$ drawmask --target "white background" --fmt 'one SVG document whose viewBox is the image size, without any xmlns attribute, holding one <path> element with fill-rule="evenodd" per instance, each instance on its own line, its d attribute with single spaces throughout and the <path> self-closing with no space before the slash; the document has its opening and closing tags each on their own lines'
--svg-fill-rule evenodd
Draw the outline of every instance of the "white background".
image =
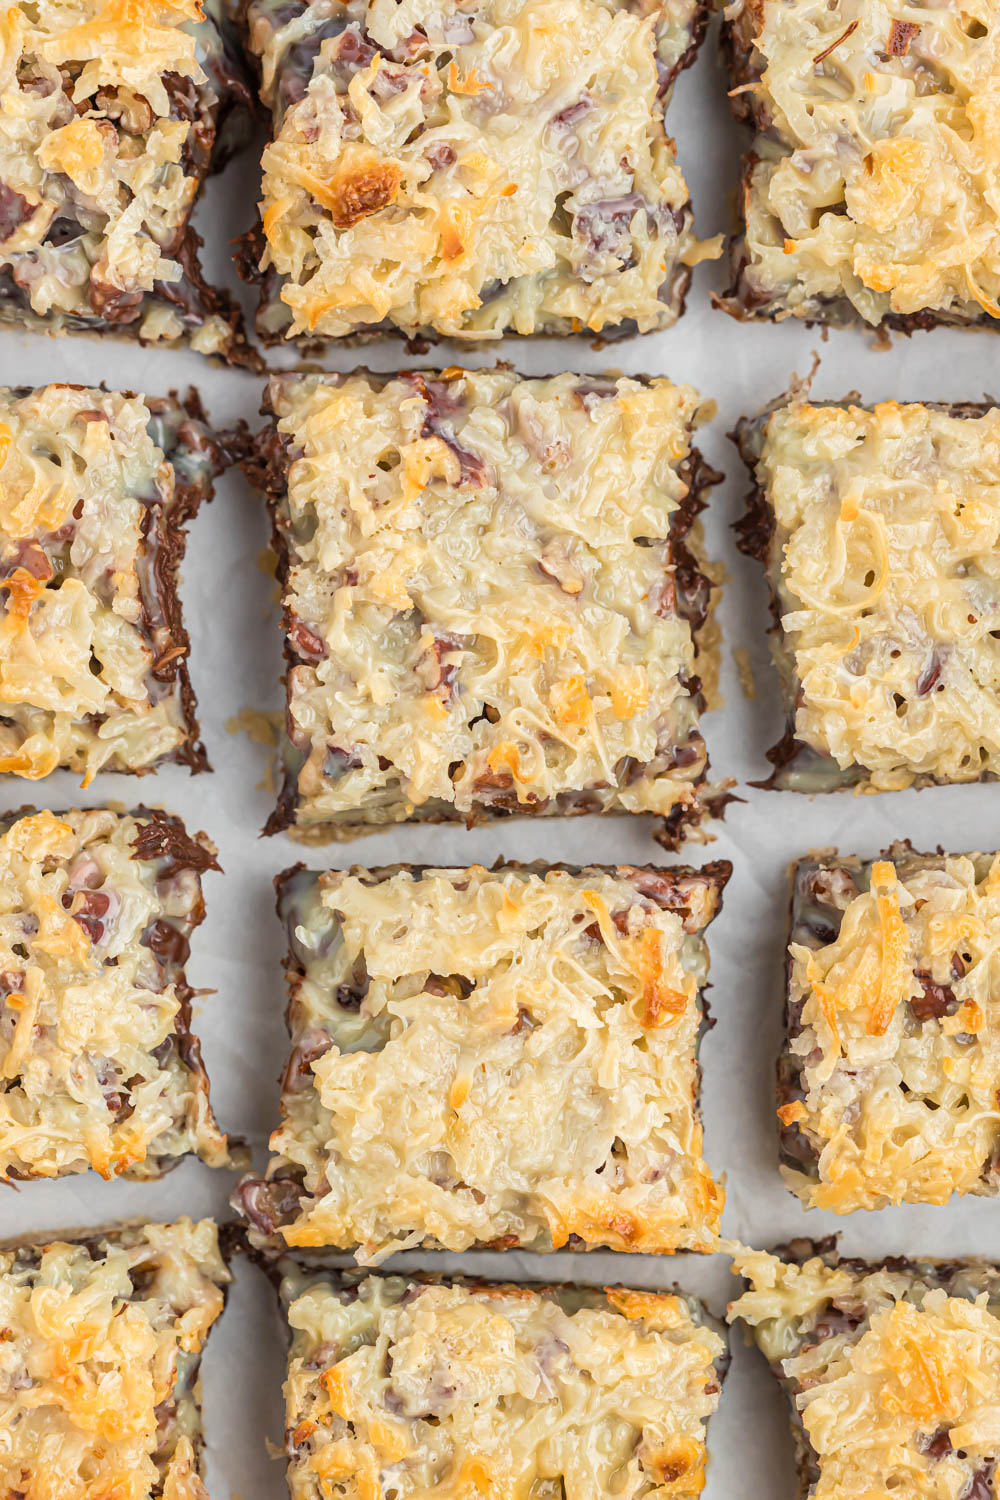
<svg viewBox="0 0 1000 1500">
<path fill-rule="evenodd" d="M 191 528 L 182 594 L 192 645 L 191 668 L 213 774 L 192 778 L 175 766 L 143 779 L 104 775 L 84 793 L 65 773 L 35 785 L 7 777 L 0 807 L 146 802 L 167 807 L 217 841 L 225 874 L 205 878 L 208 915 L 193 944 L 189 981 L 215 990 L 195 1010 L 222 1127 L 251 1138 L 258 1167 L 277 1112 L 277 1078 L 285 1052 L 282 932 L 273 912 L 272 877 L 303 855 L 287 837 L 258 838 L 274 799 L 265 783 L 269 752 L 224 726 L 239 710 L 280 708 L 276 586 L 259 565 L 268 529 L 262 500 L 234 472 Z M 991 333 L 934 330 L 878 351 L 870 334 L 742 325 L 711 307 L 708 295 L 725 284 L 722 265 L 702 265 L 696 271 L 686 314 L 672 331 L 595 350 L 585 341 L 506 341 L 482 354 L 443 345 L 415 361 L 395 342 L 330 355 L 329 368 L 490 362 L 501 354 L 524 373 L 610 369 L 661 374 L 692 383 L 718 403 L 718 418 L 698 438 L 709 460 L 728 475 L 706 513 L 709 550 L 728 570 L 722 605 L 724 706 L 704 721 L 714 774 L 746 780 L 767 775 L 764 751 L 783 731 L 765 633 L 769 620 L 760 569 L 737 554 L 728 526 L 742 513 L 747 477 L 726 435 L 737 419 L 776 396 L 820 354 L 814 397 L 977 400 L 997 388 L 997 343 Z M 711 929 L 713 1030 L 703 1048 L 706 1157 L 727 1183 L 724 1233 L 759 1246 L 839 1227 L 831 1215 L 804 1211 L 781 1185 L 777 1165 L 772 1072 L 780 1038 L 788 863 L 809 848 L 830 845 L 870 855 L 901 835 L 923 848 L 990 849 L 1000 846 L 1000 787 L 975 785 L 862 798 L 843 793 L 814 799 L 741 787 L 713 846 L 690 849 L 688 860 L 727 857 L 735 866 L 722 913 Z M 284 1495 L 283 1465 L 265 1457 L 264 1437 L 281 1442 L 282 1337 L 269 1288 L 250 1266 L 239 1264 L 227 1313 L 212 1338 L 204 1365 L 209 1481 L 212 1500 L 275 1500 Z M 645 819 L 514 820 L 483 828 L 412 826 L 312 855 L 311 863 L 491 863 L 499 856 L 600 862 L 665 860 Z M 262 378 L 218 369 L 196 355 L 78 337 L 55 340 L 0 331 L 0 384 L 39 383 L 62 379 L 157 393 L 196 382 L 217 425 L 241 416 L 257 427 Z M 226 1215 L 232 1176 L 188 1161 L 160 1184 L 103 1183 L 94 1175 L 0 1192 L 0 1236 L 104 1223 L 127 1216 Z M 712 1431 L 707 1499 L 780 1500 L 795 1494 L 790 1442 L 770 1375 L 735 1334 L 734 1363 Z M 732 227 L 742 133 L 729 119 L 714 25 L 696 65 L 678 83 L 668 118 L 693 195 L 697 228 L 703 237 Z M 599 1254 L 542 1257 L 482 1255 L 405 1257 L 411 1263 L 461 1264 L 493 1276 L 541 1276 L 662 1286 L 678 1279 L 721 1311 L 734 1289 L 725 1257 L 660 1259 Z M 1000 1205 L 968 1199 L 943 1208 L 902 1208 L 843 1220 L 843 1246 L 853 1253 L 1000 1254 Z M 208 278 L 233 284 L 227 243 L 250 223 L 258 187 L 252 150 L 210 185 L 196 221 L 205 237 Z M 758 693 L 748 701 L 736 677 L 732 649 L 749 649 Z"/>
</svg>

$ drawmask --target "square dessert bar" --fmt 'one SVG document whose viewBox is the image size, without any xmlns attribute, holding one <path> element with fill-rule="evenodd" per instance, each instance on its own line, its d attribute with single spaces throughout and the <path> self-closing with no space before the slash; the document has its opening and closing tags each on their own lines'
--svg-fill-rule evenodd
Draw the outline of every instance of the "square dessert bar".
<svg viewBox="0 0 1000 1500">
<path fill-rule="evenodd" d="M 420 1244 L 452 1249 L 607 1245 L 625 1251 L 713 1250 L 724 1196 L 703 1159 L 697 1051 L 706 1016 L 701 997 L 710 964 L 703 932 L 718 910 L 731 866 L 719 862 L 699 870 L 620 867 L 571 869 L 526 866 L 309 872 L 297 867 L 279 879 L 279 912 L 290 936 L 288 1021 L 294 1047 L 282 1081 L 282 1125 L 273 1137 L 267 1180 L 245 1179 L 235 1197 L 256 1235 L 297 1247 L 353 1247 L 363 1262 Z"/>
<path fill-rule="evenodd" d="M 211 1220 L 174 1222 L 89 1232 L 86 1238 L 0 1248 L 0 1416 L 0 1494 L 25 1500 L 88 1500 L 101 1495 L 132 1500 L 205 1500 L 201 1468 L 200 1356 L 212 1327 L 221 1313 L 230 1276 L 219 1247 L 216 1225 Z"/>
<path fill-rule="evenodd" d="M 243 243 L 242 274 L 262 284 L 257 330 L 267 343 L 288 337 L 337 338 L 385 332 L 466 339 L 591 331 L 610 336 L 667 328 L 680 314 L 694 263 L 719 252 L 694 237 L 688 191 L 662 118 L 675 73 L 693 59 L 709 10 L 703 0 L 479 0 L 445 0 L 427 12 L 378 0 L 350 0 L 331 8 L 327 0 L 244 0 L 246 43 L 259 64 L 262 100 L 272 116 L 272 140 L 263 153 L 262 221 Z"/>
<path fill-rule="evenodd" d="M 176 401 L 54 384 L 37 390 L 0 388 L 0 771 L 36 780 L 62 766 L 83 774 L 85 786 L 99 770 L 143 772 L 163 760 L 181 761 L 193 771 L 207 769 L 186 662 L 188 647 L 177 591 L 185 524 L 213 493 L 213 480 L 228 462 L 222 445 L 207 427 L 194 392 L 183 406 Z"/>
<path fill-rule="evenodd" d="M 766 565 L 776 622 L 771 636 L 788 712 L 788 733 L 769 755 L 775 767 L 770 785 L 811 792 L 851 785 L 872 791 L 995 778 L 1000 770 L 1000 592 L 996 580 L 1000 555 L 1000 410 L 986 406 L 941 406 L 884 402 L 869 410 L 852 404 L 812 405 L 798 396 L 738 425 L 737 442 L 756 483 L 742 527 L 741 547 Z"/>
<path fill-rule="evenodd" d="M 1000 1030 L 994 953 L 1000 931 L 1000 855 L 922 855 L 898 843 L 875 862 L 823 853 L 795 865 L 787 975 L 786 1042 L 779 1064 L 779 1110 L 783 1174 L 787 1184 L 807 1205 L 842 1213 L 907 1201 L 944 1204 L 952 1193 L 994 1196 L 1000 1192 L 1000 1105 L 997 1094 Z"/>
<path fill-rule="evenodd" d="M 787 1395 L 796 1445 L 800 1496 L 846 1500 L 897 1495 L 913 1500 L 994 1500 L 998 1447 L 996 1411 L 1000 1405 L 1000 1266 L 978 1259 L 940 1261 L 894 1257 L 881 1262 L 836 1258 L 832 1239 L 816 1244 L 800 1239 L 775 1254 L 745 1250 L 734 1258 L 734 1269 L 746 1277 L 747 1289 L 729 1308 L 730 1320 L 745 1323 Z"/>
<path fill-rule="evenodd" d="M 733 282 L 721 305 L 737 317 L 845 324 L 858 321 L 906 332 L 940 323 L 995 326 L 1000 316 L 1000 207 L 993 187 L 1000 158 L 995 119 L 995 79 L 1000 66 L 1000 30 L 994 0 L 944 0 L 930 5 L 895 0 L 739 0 L 725 10 L 724 41 L 730 58 L 734 112 L 754 131 L 742 174 L 744 232 L 732 243 Z"/>
<path fill-rule="evenodd" d="M 248 473 L 270 496 L 284 589 L 288 703 L 284 790 L 268 831 L 289 826 L 334 839 L 410 819 L 478 821 L 513 813 L 558 815 L 605 811 L 660 814 L 674 838 L 704 815 L 707 756 L 697 722 L 705 702 L 699 672 L 714 676 L 709 590 L 695 518 L 716 475 L 704 466 L 690 436 L 703 415 L 696 392 L 663 379 L 521 378 L 508 369 L 451 371 L 442 374 L 275 376 L 268 391 L 273 423 L 260 434 Z"/>
<path fill-rule="evenodd" d="M 281 1284 L 292 1336 L 285 1392 L 288 1477 L 292 1500 L 314 1500 L 333 1493 L 351 1500 L 391 1491 L 397 1496 L 457 1495 L 673 1497 L 694 1500 L 705 1484 L 707 1420 L 716 1409 L 728 1356 L 725 1338 L 696 1299 L 675 1293 L 404 1279 L 400 1276 L 309 1280 L 292 1274 Z"/>
<path fill-rule="evenodd" d="M 258 363 L 243 334 L 238 306 L 228 294 L 206 285 L 197 259 L 201 240 L 188 223 L 204 180 L 231 150 L 241 114 L 249 122 L 250 90 L 226 38 L 220 0 L 151 0 L 18 0 L 6 10 L 0 81 L 0 320 L 41 332 L 123 333 L 145 344 L 187 342 L 197 350 L 232 361 Z"/>
<path fill-rule="evenodd" d="M 190 935 L 204 917 L 200 872 L 218 868 L 213 847 L 204 835 L 188 836 L 180 820 L 145 810 L 129 816 L 98 810 L 14 815 L 0 824 L 0 1179 L 53 1177 L 95 1169 L 104 1177 L 157 1178 L 191 1151 L 213 1166 L 237 1165 L 212 1112 L 197 1038 L 190 1031 L 192 991 L 184 978 Z"/>
</svg>

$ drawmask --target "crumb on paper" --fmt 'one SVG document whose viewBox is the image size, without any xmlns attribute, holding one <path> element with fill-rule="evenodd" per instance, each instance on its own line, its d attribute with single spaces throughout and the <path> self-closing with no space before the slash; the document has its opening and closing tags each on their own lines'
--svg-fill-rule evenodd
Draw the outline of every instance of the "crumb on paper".
<svg viewBox="0 0 1000 1500">
<path fill-rule="evenodd" d="M 284 715 L 282 711 L 266 711 L 247 706 L 225 721 L 226 732 L 231 735 L 246 734 L 252 743 L 274 750 L 278 746 Z M 262 780 L 255 785 L 255 789 L 264 791 L 273 797 L 276 793 L 274 756 L 268 758 Z"/>
<path fill-rule="evenodd" d="M 733 659 L 736 666 L 739 683 L 745 698 L 752 701 L 756 698 L 756 686 L 749 650 L 740 646 L 732 650 Z"/>
<path fill-rule="evenodd" d="M 267 618 L 275 607 L 280 607 L 282 599 L 282 590 L 277 575 L 278 558 L 272 547 L 268 546 L 262 549 L 258 554 L 255 561 L 257 570 L 271 580 L 271 586 L 267 593 L 266 606 L 263 617 Z"/>
<path fill-rule="evenodd" d="M 253 743 L 270 748 L 276 747 L 283 719 L 283 713 L 279 711 L 264 711 L 249 706 L 243 708 L 235 715 L 225 721 L 226 732 L 231 735 L 246 733 Z"/>
<path fill-rule="evenodd" d="M 725 242 L 725 236 L 720 233 L 704 241 L 696 242 L 682 255 L 681 260 L 686 267 L 692 268 L 705 261 L 714 261 L 722 258 Z"/>
</svg>

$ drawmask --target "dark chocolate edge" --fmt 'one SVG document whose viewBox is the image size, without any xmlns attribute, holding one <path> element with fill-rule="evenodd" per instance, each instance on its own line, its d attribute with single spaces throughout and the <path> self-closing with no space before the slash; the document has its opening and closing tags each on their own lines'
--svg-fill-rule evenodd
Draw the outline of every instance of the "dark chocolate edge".
<svg viewBox="0 0 1000 1500">
<path fill-rule="evenodd" d="M 698 0 L 691 20 L 689 45 L 678 61 L 669 72 L 665 80 L 661 82 L 661 90 L 665 103 L 664 114 L 669 106 L 672 89 L 680 73 L 694 65 L 705 37 L 709 22 L 714 12 L 713 0 Z"/>
<path fill-rule="evenodd" d="M 683 569 L 706 590 L 706 607 L 700 615 L 692 618 L 679 608 L 678 614 L 690 624 L 696 666 L 699 655 L 707 649 L 706 633 L 722 591 L 722 578 L 716 581 L 701 571 L 698 558 L 687 548 L 686 539 L 697 517 L 707 508 L 710 490 L 723 482 L 725 475 L 707 462 L 693 441 L 688 453 L 675 470 L 687 487 L 687 492 L 671 518 L 669 532 L 671 559 L 677 570 Z M 653 839 L 668 852 L 676 853 L 707 818 L 724 819 L 728 806 L 739 799 L 725 788 L 699 795 L 689 804 L 679 803 L 665 817 L 657 817 Z M 694 678 L 689 686 L 695 700 L 699 725 L 708 705 L 699 678 Z M 696 792 L 706 787 L 711 764 L 706 745 L 705 761 L 700 775 L 692 785 Z M 692 440 L 695 432 L 689 427 Z"/>
<path fill-rule="evenodd" d="M 801 868 L 808 860 L 808 855 L 791 862 L 787 868 L 788 889 L 787 902 L 787 932 L 783 956 L 782 1038 L 775 1064 L 775 1102 L 777 1108 L 805 1096 L 801 1086 L 802 1060 L 792 1052 L 792 1017 L 791 984 L 792 958 L 790 951 L 791 940 L 796 924 L 798 876 Z M 808 1175 L 806 1163 L 798 1161 L 791 1149 L 802 1134 L 798 1123 L 787 1125 L 776 1115 L 779 1172 L 784 1167 Z M 805 1138 L 814 1160 L 819 1161 L 809 1141 Z M 818 1182 L 818 1170 L 814 1178 Z"/>
<path fill-rule="evenodd" d="M 179 282 L 155 282 L 153 291 L 146 294 L 154 302 L 171 307 L 189 331 L 201 327 L 211 316 L 218 316 L 229 326 L 230 336 L 223 349 L 204 356 L 229 368 L 242 368 L 255 375 L 265 372 L 264 359 L 248 340 L 241 306 L 229 290 L 206 282 L 199 253 L 204 241 L 188 219 L 183 235 L 172 257 L 182 266 L 183 276 Z M 99 320 L 94 332 L 103 338 L 110 332 L 127 339 L 131 337 L 143 348 L 171 347 L 182 348 L 189 347 L 189 336 L 182 335 L 172 340 L 147 340 L 137 333 L 130 335 L 127 330 L 110 329 Z M 203 180 L 191 212 L 192 216 L 204 186 Z"/>
<path fill-rule="evenodd" d="M 776 643 L 783 640 L 780 604 L 770 576 L 769 558 L 775 527 L 773 511 L 769 503 L 767 489 L 758 472 L 762 443 L 767 421 L 772 412 L 792 402 L 792 393 L 786 392 L 753 416 L 742 416 L 728 436 L 737 449 L 750 477 L 750 488 L 746 496 L 744 515 L 732 524 L 738 550 L 762 566 L 768 590 L 771 622 L 768 628 L 772 659 L 776 656 Z M 766 751 L 766 758 L 772 763 L 772 771 L 766 780 L 748 783 L 757 789 L 779 790 L 778 779 L 785 767 L 811 748 L 794 737 L 795 702 L 789 702 L 783 680 L 781 686 L 785 710 L 785 732 L 776 744 Z"/>
<path fill-rule="evenodd" d="M 103 1221 L 96 1226 L 32 1230 L 9 1236 L 0 1237 L 0 1253 L 22 1250 L 37 1252 L 56 1242 L 85 1246 L 89 1251 L 105 1239 L 114 1245 L 124 1235 L 151 1225 L 175 1225 L 179 1219 L 161 1219 L 139 1214 Z M 228 1270 L 230 1262 L 242 1249 L 241 1242 L 230 1233 L 231 1227 L 228 1223 L 219 1223 L 211 1213 L 200 1216 L 209 1219 L 216 1225 L 221 1256 Z"/>
<path fill-rule="evenodd" d="M 227 289 L 206 282 L 198 253 L 204 241 L 193 227 L 193 216 L 209 178 L 220 171 L 249 138 L 256 113 L 256 98 L 225 3 L 217 8 L 206 5 L 201 24 L 210 26 L 218 39 L 218 50 L 208 55 L 207 82 L 199 87 L 200 94 L 210 87 L 216 100 L 198 114 L 201 123 L 208 119 L 211 137 L 206 160 L 190 167 L 198 183 L 173 256 L 182 268 L 182 279 L 176 283 L 156 282 L 146 299 L 172 307 L 187 327 L 200 327 L 212 316 L 222 317 L 231 333 L 224 349 L 208 357 L 226 366 L 261 373 L 265 365 L 247 338 L 241 306 Z M 157 341 L 144 340 L 137 333 L 133 336 L 141 347 L 156 347 Z M 98 317 L 94 332 L 103 337 L 110 332 Z M 189 340 L 184 335 L 169 344 L 183 348 Z M 129 339 L 128 332 L 113 326 L 112 332 Z"/>
<path fill-rule="evenodd" d="M 174 496 L 168 504 L 161 499 L 145 502 L 137 567 L 144 643 L 152 649 L 150 629 L 151 605 L 161 612 L 170 637 L 170 647 L 182 647 L 181 655 L 173 658 L 159 677 L 151 664 L 148 675 L 159 682 L 176 683 L 186 737 L 180 745 L 147 765 L 136 768 L 111 766 L 108 770 L 135 776 L 150 774 L 159 764 L 176 763 L 186 765 L 192 774 L 211 770 L 199 728 L 196 699 L 189 673 L 190 636 L 184 625 L 178 587 L 180 570 L 186 551 L 186 528 L 201 506 L 214 497 L 214 480 L 236 461 L 242 433 L 238 427 L 227 434 L 212 430 L 198 390 L 192 385 L 182 399 L 175 390 L 163 397 L 116 389 L 111 393 L 143 401 L 152 419 L 173 413 L 185 414 L 176 434 L 177 442 L 163 455 L 174 476 Z M 207 455 L 212 459 L 204 482 L 180 480 L 173 455 Z M 52 388 L 62 389 L 108 391 L 106 383 L 90 386 L 68 381 L 52 381 L 46 386 L 6 386 L 16 397 Z M 163 568 L 158 567 L 158 557 L 164 557 Z"/>
<path fill-rule="evenodd" d="M 278 431 L 278 416 L 272 404 L 268 384 L 259 413 L 269 419 L 264 426 L 250 438 L 238 464 L 246 480 L 264 496 L 271 525 L 270 549 L 276 560 L 275 577 L 278 584 L 281 606 L 282 653 L 284 671 L 281 680 L 284 693 L 284 729 L 279 745 L 282 779 L 276 805 L 266 820 L 262 833 L 269 837 L 294 825 L 298 800 L 298 771 L 288 764 L 287 750 L 290 739 L 290 697 L 287 677 L 300 660 L 292 647 L 287 624 L 284 599 L 291 560 L 290 546 L 279 521 L 280 504 L 286 499 L 291 445 L 289 436 Z"/>
<path fill-rule="evenodd" d="M 161 681 L 176 681 L 187 734 L 184 742 L 162 759 L 185 765 L 192 775 L 212 770 L 200 732 L 196 697 L 189 673 L 190 636 L 183 621 L 179 592 L 180 572 L 186 553 L 188 523 L 195 518 L 200 507 L 214 498 L 215 481 L 232 462 L 222 438 L 210 428 L 198 390 L 192 386 L 182 399 L 175 391 L 166 398 L 143 397 L 152 417 L 172 408 L 185 412 L 186 418 L 177 429 L 177 445 L 164 455 L 175 477 L 174 500 L 169 506 L 160 501 L 149 507 L 156 544 L 149 558 L 155 595 L 151 601 L 148 576 L 139 576 L 144 622 L 148 617 L 150 601 L 158 607 L 166 623 L 173 646 L 180 646 L 183 653 L 168 664 Z M 204 455 L 206 451 L 211 463 L 203 482 L 181 480 L 173 455 Z M 147 532 L 143 532 L 144 553 L 147 549 Z"/>
<path fill-rule="evenodd" d="M 211 840 L 202 830 L 189 835 L 182 816 L 141 805 L 130 814 L 137 819 L 149 819 L 145 826 L 148 835 L 154 835 L 161 848 L 153 848 L 147 835 L 148 854 L 142 850 L 143 832 L 141 828 L 132 846 L 132 860 L 168 858 L 171 872 L 189 869 L 198 879 L 198 899 L 186 924 L 189 930 L 185 936 L 191 938 L 207 916 L 201 876 L 208 871 L 223 873 Z M 192 1000 L 199 992 L 188 983 L 185 958 L 183 962 L 170 964 L 167 981 L 174 984 L 179 1003 L 172 1032 L 178 1059 L 190 1078 L 192 1090 L 202 1096 L 207 1117 L 225 1139 L 229 1153 L 239 1152 L 245 1144 L 242 1138 L 223 1130 L 212 1106 L 210 1077 L 202 1056 L 200 1036 L 192 1029 Z M 155 1158 L 162 1175 L 180 1163 L 183 1157 Z M 200 1153 L 193 1151 L 184 1154 L 200 1157 Z"/>
<path fill-rule="evenodd" d="M 830 1268 L 843 1267 L 856 1274 L 864 1275 L 883 1270 L 905 1274 L 930 1287 L 942 1284 L 963 1270 L 983 1268 L 1000 1273 L 1000 1262 L 981 1255 L 955 1256 L 917 1256 L 905 1254 L 870 1257 L 841 1255 L 839 1251 L 839 1231 L 821 1237 L 799 1236 L 773 1246 L 768 1252 L 788 1263 L 801 1266 L 813 1258 L 819 1258 Z"/>
<path fill-rule="evenodd" d="M 241 306 L 226 288 L 209 284 L 204 277 L 199 252 L 204 240 L 193 227 L 193 217 L 208 179 L 222 170 L 232 155 L 249 139 L 256 112 L 254 92 L 225 7 L 207 5 L 201 23 L 211 28 L 217 40 L 217 49 L 207 48 L 204 85 L 198 86 L 199 112 L 191 124 L 187 146 L 199 127 L 210 130 L 211 138 L 199 159 L 192 154 L 186 165 L 198 183 L 171 257 L 180 265 L 183 275 L 179 282 L 156 281 L 142 301 L 167 305 L 179 316 L 187 332 L 200 327 L 212 316 L 219 316 L 230 328 L 225 348 L 207 357 L 231 367 L 260 373 L 264 363 L 247 339 Z M 153 347 L 160 341 L 148 341 L 138 334 L 138 318 L 134 325 L 112 325 L 112 332 L 126 338 L 133 336 L 142 347 Z M 189 342 L 186 334 L 167 342 L 182 348 Z M 103 336 L 109 331 L 98 316 L 96 331 Z M 127 328 L 135 326 L 136 334 L 130 335 Z M 203 145 L 196 137 L 195 150 Z M 214 102 L 205 97 L 211 90 Z"/>
</svg>

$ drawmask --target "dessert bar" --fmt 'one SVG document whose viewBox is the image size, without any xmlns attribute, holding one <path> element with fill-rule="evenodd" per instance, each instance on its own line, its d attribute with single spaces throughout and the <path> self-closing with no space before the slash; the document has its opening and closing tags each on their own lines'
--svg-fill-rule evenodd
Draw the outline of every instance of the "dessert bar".
<svg viewBox="0 0 1000 1500">
<path fill-rule="evenodd" d="M 509 1494 L 537 1496 L 616 1494 L 626 1500 L 663 1495 L 689 1500 L 701 1494 L 705 1482 L 707 1421 L 717 1406 L 727 1355 L 725 1341 L 696 1299 L 673 1293 L 414 1280 L 397 1277 L 332 1280 L 286 1279 L 283 1287 L 292 1337 L 285 1391 L 289 1489 L 293 1500 L 313 1500 L 330 1491 L 357 1500 L 391 1484 L 396 1495 Z"/>
<path fill-rule="evenodd" d="M 802 1239 L 774 1255 L 746 1250 L 736 1255 L 733 1267 L 747 1279 L 747 1290 L 730 1306 L 730 1317 L 746 1324 L 788 1397 L 798 1460 L 799 1496 L 844 1500 L 898 1493 L 917 1500 L 992 1500 L 997 1458 L 996 1412 L 1000 1398 L 1000 1268 L 980 1259 L 941 1261 L 895 1257 L 880 1262 L 838 1258 L 829 1240 L 816 1245 Z"/>
<path fill-rule="evenodd" d="M 143 1224 L 0 1249 L 0 1429 L 0 1493 L 29 1500 L 88 1500 L 99 1495 L 130 1496 L 134 1500 L 204 1500 L 199 1363 L 209 1332 L 222 1311 L 229 1277 L 213 1221 L 183 1218 L 172 1224 Z"/>
<path fill-rule="evenodd" d="M 662 117 L 673 78 L 693 57 L 709 11 L 703 0 L 650 0 L 639 5 L 593 0 L 484 0 L 475 7 L 449 0 L 429 12 L 364 0 L 339 4 L 249 0 L 243 12 L 248 49 L 258 63 L 261 98 L 272 119 L 272 140 L 263 152 L 261 220 L 244 241 L 239 261 L 243 275 L 260 283 L 259 335 L 267 342 L 366 336 L 387 332 L 467 340 L 498 339 L 505 334 L 599 333 L 606 337 L 665 328 L 679 316 L 694 263 L 719 251 L 694 236 L 688 191 Z"/>
<path fill-rule="evenodd" d="M 787 710 L 787 734 L 769 754 L 775 768 L 770 785 L 811 792 L 849 786 L 874 791 L 994 778 L 1000 766 L 1000 594 L 995 584 L 1000 530 L 1000 411 L 994 406 L 881 403 L 869 409 L 853 404 L 813 404 L 794 392 L 776 406 L 740 423 L 735 437 L 755 483 L 741 531 L 741 547 L 765 565 L 773 602 L 772 644 Z"/>
<path fill-rule="evenodd" d="M 189 222 L 203 183 L 248 131 L 252 101 L 249 84 L 235 53 L 222 0 L 154 0 L 20 0 L 5 12 L 4 48 L 0 74 L 0 320 L 37 332 L 126 335 L 144 344 L 187 344 L 203 353 L 257 367 L 259 359 L 246 343 L 238 306 L 229 294 L 206 284 L 199 263 L 200 239 Z"/>
<path fill-rule="evenodd" d="M 36 780 L 62 766 L 81 774 L 86 786 L 100 770 L 142 772 L 165 760 L 180 761 L 194 771 L 207 769 L 187 667 L 188 642 L 177 591 L 187 522 L 213 493 L 213 480 L 229 460 L 222 443 L 208 428 L 194 392 L 185 402 L 53 384 L 36 390 L 0 388 L 0 771 Z"/>
<path fill-rule="evenodd" d="M 942 1204 L 954 1193 L 994 1196 L 1000 1191 L 1000 1113 L 996 1085 L 998 1043 L 993 953 L 1000 924 L 1000 857 L 994 854 L 923 855 L 899 842 L 874 862 L 830 852 L 806 858 L 794 867 L 790 946 L 788 951 L 785 1049 L 779 1063 L 779 1114 L 784 1180 L 806 1205 L 841 1213 L 907 1201 Z"/>
<path fill-rule="evenodd" d="M 554 816 L 601 811 L 658 814 L 673 840 L 702 819 L 710 799 L 699 717 L 716 674 L 710 585 L 695 519 L 715 475 L 692 446 L 692 431 L 705 416 L 695 391 L 663 379 L 576 377 L 524 379 L 502 368 L 472 372 L 274 376 L 269 389 L 270 424 L 260 435 L 247 472 L 270 496 L 284 592 L 288 707 L 283 791 L 268 831 L 290 826 L 315 838 L 341 838 L 409 819 L 478 821 L 517 813 Z"/>
<path fill-rule="evenodd" d="M 861 0 L 739 0 L 726 8 L 723 35 L 730 62 L 734 111 L 754 132 L 742 173 L 743 232 L 733 241 L 733 283 L 720 305 L 739 318 L 779 319 L 791 317 L 831 324 L 858 322 L 906 332 L 940 323 L 996 327 L 1000 314 L 999 208 L 994 190 L 998 145 L 994 117 L 994 81 L 1000 61 L 1000 34 L 993 0 L 948 0 L 932 5 Z"/>
<path fill-rule="evenodd" d="M 282 1118 L 266 1180 L 245 1179 L 235 1198 L 261 1243 L 351 1248 L 368 1263 L 413 1246 L 553 1249 L 605 1245 L 624 1251 L 712 1250 L 724 1197 L 703 1159 L 697 1050 L 707 1017 L 701 995 L 710 965 L 704 931 L 718 910 L 731 866 L 720 862 L 703 868 L 498 866 L 448 870 L 404 868 L 315 874 L 298 867 L 279 879 L 279 911 L 289 935 L 289 1024 L 293 1046 L 282 1082 Z"/>
<path fill-rule="evenodd" d="M 239 1148 L 231 1152 L 210 1108 L 207 1076 L 191 1025 L 191 995 L 184 971 L 192 933 L 204 916 L 200 873 L 217 868 L 214 848 L 204 834 L 188 835 L 179 819 L 143 810 L 130 815 L 96 811 L 20 813 L 0 823 L 0 1179 L 52 1177 L 94 1169 L 103 1176 L 158 1177 L 191 1151 L 213 1166 L 236 1166 L 245 1160 Z"/>
</svg>

